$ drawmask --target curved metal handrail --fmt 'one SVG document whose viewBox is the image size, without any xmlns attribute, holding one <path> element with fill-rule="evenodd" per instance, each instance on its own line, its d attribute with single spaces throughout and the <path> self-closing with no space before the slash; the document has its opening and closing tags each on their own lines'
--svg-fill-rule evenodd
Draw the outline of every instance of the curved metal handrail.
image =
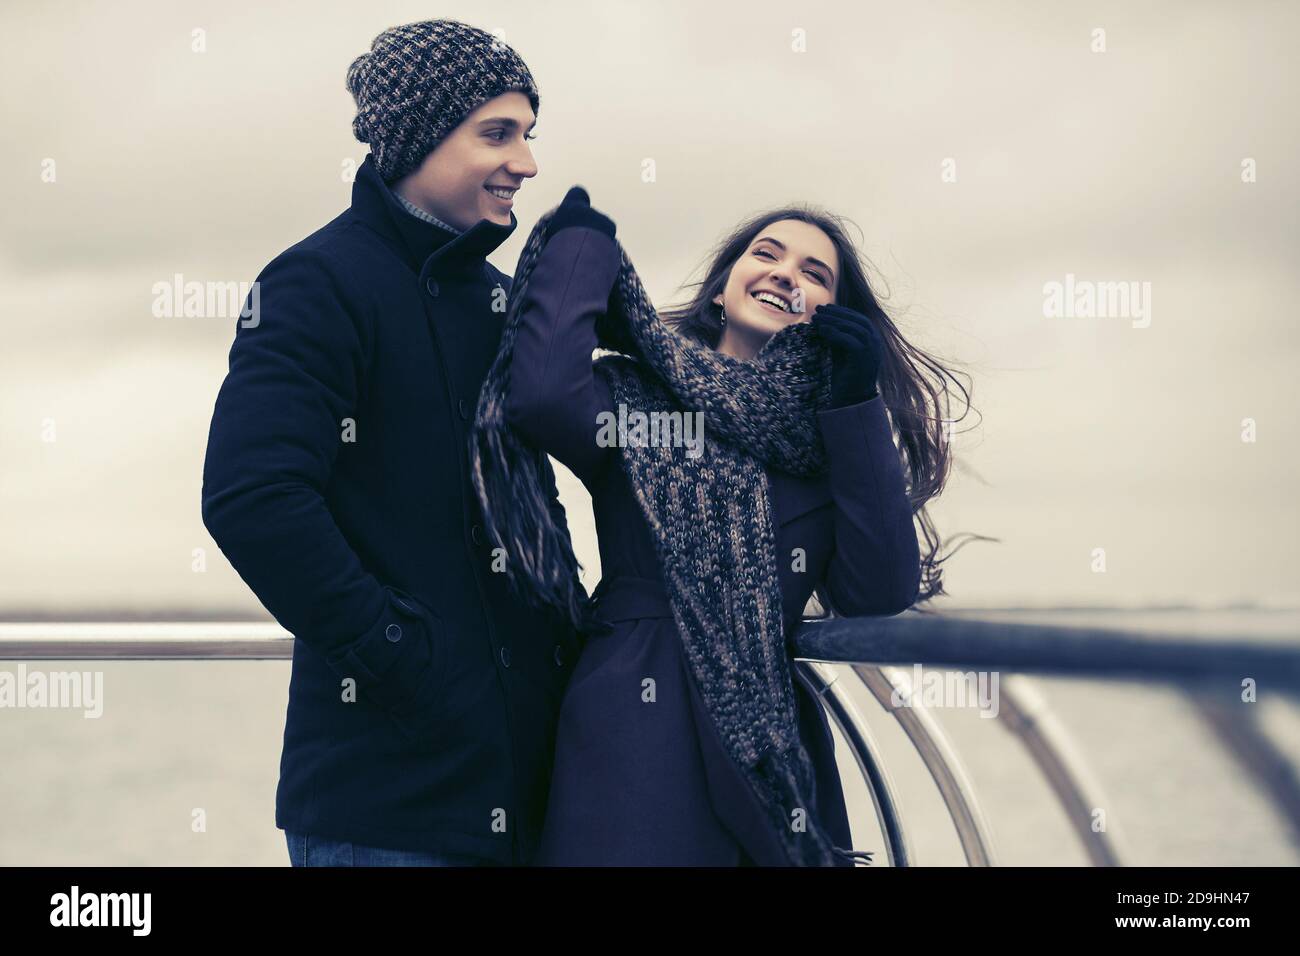
<svg viewBox="0 0 1300 956">
<path fill-rule="evenodd" d="M 1300 647 L 1188 638 L 1179 633 L 1128 629 L 1010 623 L 907 614 L 899 618 L 806 620 L 796 642 L 801 653 L 818 659 L 928 663 L 930 667 L 949 668 L 973 664 L 1082 677 L 1160 680 L 1183 684 L 1189 691 L 1214 681 L 1238 683 L 1243 675 L 1268 674 L 1270 685 L 1288 694 L 1300 694 Z M 1122 839 L 1110 819 L 1105 830 L 1093 830 L 1090 809 L 1107 805 L 1080 752 L 1044 700 L 1023 676 L 1009 675 L 1010 692 L 1002 699 L 1011 717 L 1006 725 L 1022 742 L 1051 787 L 1094 865 L 1120 865 Z M 1248 754 L 1234 753 L 1255 775 L 1295 827 L 1300 794 L 1293 769 L 1280 766 L 1279 752 L 1254 728 L 1227 729 L 1228 720 L 1212 721 L 1225 741 L 1249 741 Z M 919 727 L 908 733 L 935 778 L 969 861 L 983 839 L 972 835 L 971 808 L 979 812 L 969 788 L 955 787 L 946 777 L 957 766 L 955 752 L 928 752 Z M 860 664 L 854 667 L 884 706 L 892 696 L 884 683 L 872 687 L 871 672 Z M 916 723 L 912 709 L 888 708 L 906 725 Z M 877 680 L 887 682 L 890 669 L 881 668 Z M 1201 713 L 1209 718 L 1219 715 L 1202 706 Z"/>
<path fill-rule="evenodd" d="M 900 802 L 896 797 L 897 789 L 880 755 L 880 749 L 869 727 L 846 688 L 838 682 L 839 675 L 827 663 L 796 660 L 795 671 L 821 702 L 838 726 L 865 782 L 875 808 L 878 822 L 885 840 L 886 854 L 890 865 L 896 867 L 910 866 L 912 857 L 906 831 L 901 819 Z"/>
<path fill-rule="evenodd" d="M 1295 768 L 1288 757 L 1263 731 L 1258 713 L 1253 704 L 1243 708 L 1239 698 L 1234 706 L 1223 700 L 1202 695 L 1190 701 L 1198 715 L 1214 734 L 1224 750 L 1270 798 L 1273 804 L 1284 817 L 1291 829 L 1293 842 L 1300 846 L 1300 782 Z"/>
<path fill-rule="evenodd" d="M 1072 737 L 1029 678 L 1022 675 L 1006 675 L 1001 682 L 1000 714 L 1009 716 L 1005 726 L 1020 740 L 1062 805 L 1067 821 L 1080 840 L 1093 866 L 1120 866 L 1124 857 L 1122 834 L 1112 816 L 1108 815 L 1103 830 L 1094 829 L 1092 811 L 1110 804 Z"/>
<path fill-rule="evenodd" d="M 911 699 L 914 689 L 905 671 L 892 667 L 872 667 L 855 663 L 852 668 L 867 689 L 887 712 L 892 713 L 920 757 L 937 787 L 954 826 L 965 858 L 970 866 L 995 866 L 991 830 L 980 806 L 970 777 L 945 731 L 925 706 Z M 902 707 L 896 706 L 893 701 L 896 692 L 910 704 Z"/>
</svg>

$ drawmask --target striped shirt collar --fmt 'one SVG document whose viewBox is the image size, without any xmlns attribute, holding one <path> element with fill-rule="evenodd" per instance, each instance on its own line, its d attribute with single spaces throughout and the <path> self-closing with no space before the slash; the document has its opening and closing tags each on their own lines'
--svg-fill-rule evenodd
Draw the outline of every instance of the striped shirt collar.
<svg viewBox="0 0 1300 956">
<path fill-rule="evenodd" d="M 458 236 L 462 234 L 463 230 L 454 227 L 435 217 L 423 209 L 411 202 L 403 196 L 393 191 L 395 197 L 406 211 L 416 218 L 436 226 Z"/>
</svg>

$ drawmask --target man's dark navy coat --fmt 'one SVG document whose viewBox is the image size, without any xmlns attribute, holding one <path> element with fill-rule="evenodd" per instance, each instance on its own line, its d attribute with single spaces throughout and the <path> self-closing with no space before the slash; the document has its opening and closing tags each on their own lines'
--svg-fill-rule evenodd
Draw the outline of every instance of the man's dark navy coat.
<svg viewBox="0 0 1300 956">
<path fill-rule="evenodd" d="M 202 516 L 215 541 L 254 594 L 296 639 L 275 815 L 277 827 L 372 845 L 477 854 L 500 863 L 530 862 L 544 817 L 559 704 L 577 651 L 576 636 L 555 614 L 533 610 L 511 592 L 504 573 L 496 573 L 469 474 L 468 439 L 482 382 L 498 348 L 510 279 L 485 260 L 517 227 L 482 221 L 458 237 L 403 210 L 367 157 L 354 182 L 351 209 L 275 258 L 258 277 L 261 312 L 239 323 L 213 416 L 204 470 Z"/>
</svg>

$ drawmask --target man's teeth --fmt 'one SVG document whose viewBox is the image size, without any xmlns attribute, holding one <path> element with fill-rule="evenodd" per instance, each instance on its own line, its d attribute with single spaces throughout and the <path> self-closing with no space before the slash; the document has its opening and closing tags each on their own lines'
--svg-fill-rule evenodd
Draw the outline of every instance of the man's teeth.
<svg viewBox="0 0 1300 956">
<path fill-rule="evenodd" d="M 498 197 L 504 199 L 510 199 L 517 190 L 491 187 L 485 187 L 489 192 Z"/>
<path fill-rule="evenodd" d="M 754 293 L 754 298 L 761 302 L 765 302 L 773 305 L 786 312 L 790 312 L 790 306 L 783 300 L 776 296 L 765 292 Z"/>
</svg>

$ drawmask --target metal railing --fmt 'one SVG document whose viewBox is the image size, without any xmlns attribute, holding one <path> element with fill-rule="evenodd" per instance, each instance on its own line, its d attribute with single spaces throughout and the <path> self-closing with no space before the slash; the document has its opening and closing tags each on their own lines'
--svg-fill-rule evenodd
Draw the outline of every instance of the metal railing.
<svg viewBox="0 0 1300 956">
<path fill-rule="evenodd" d="M 1252 679 L 1291 696 L 1300 696 L 1300 646 L 1233 640 L 1230 636 L 1190 637 L 1174 632 L 1088 626 L 1012 623 L 930 614 L 909 613 L 889 618 L 835 618 L 805 621 L 796 636 L 796 676 L 816 695 L 837 726 L 870 792 L 891 866 L 910 866 L 912 855 L 897 790 L 850 686 L 854 681 L 895 718 L 936 784 L 969 865 L 994 865 L 994 844 L 971 779 L 941 725 L 923 705 L 894 706 L 895 697 L 912 693 L 908 676 L 898 665 L 1003 673 L 999 705 L 1006 726 L 1026 749 L 1049 784 L 1093 865 L 1118 865 L 1124 860 L 1122 842 L 1113 827 L 1099 830 L 1090 825 L 1090 809 L 1107 805 L 1078 748 L 1026 674 L 1155 681 L 1175 685 L 1193 696 L 1199 711 L 1234 757 L 1300 833 L 1300 787 L 1295 770 L 1261 730 L 1251 708 L 1230 713 L 1200 692 Z M 0 623 L 0 660 L 291 660 L 295 639 L 274 623 Z"/>
<path fill-rule="evenodd" d="M 992 840 L 972 784 L 947 736 L 923 705 L 894 706 L 895 692 L 911 692 L 906 671 L 889 665 L 918 664 L 932 668 L 1006 673 L 1001 682 L 1000 706 L 1003 723 L 1024 746 L 1056 796 L 1093 865 L 1120 865 L 1124 858 L 1123 841 L 1112 823 L 1104 830 L 1093 827 L 1092 809 L 1108 805 L 1078 748 L 1026 673 L 1091 679 L 1152 681 L 1172 685 L 1188 694 L 1233 757 L 1300 834 L 1300 784 L 1295 769 L 1262 730 L 1253 708 L 1228 708 L 1209 691 L 1238 691 L 1247 678 L 1291 697 L 1300 696 L 1300 645 L 1279 645 L 1233 639 L 1228 636 L 1190 637 L 1179 631 L 1005 622 L 912 613 L 889 618 L 834 618 L 804 622 L 795 641 L 801 676 L 822 698 L 858 762 L 875 803 L 891 864 L 907 865 L 909 851 L 897 810 L 898 800 L 861 712 L 847 704 L 852 694 L 813 662 L 843 663 L 885 710 L 895 717 L 938 788 L 969 865 L 993 865 Z"/>
</svg>

